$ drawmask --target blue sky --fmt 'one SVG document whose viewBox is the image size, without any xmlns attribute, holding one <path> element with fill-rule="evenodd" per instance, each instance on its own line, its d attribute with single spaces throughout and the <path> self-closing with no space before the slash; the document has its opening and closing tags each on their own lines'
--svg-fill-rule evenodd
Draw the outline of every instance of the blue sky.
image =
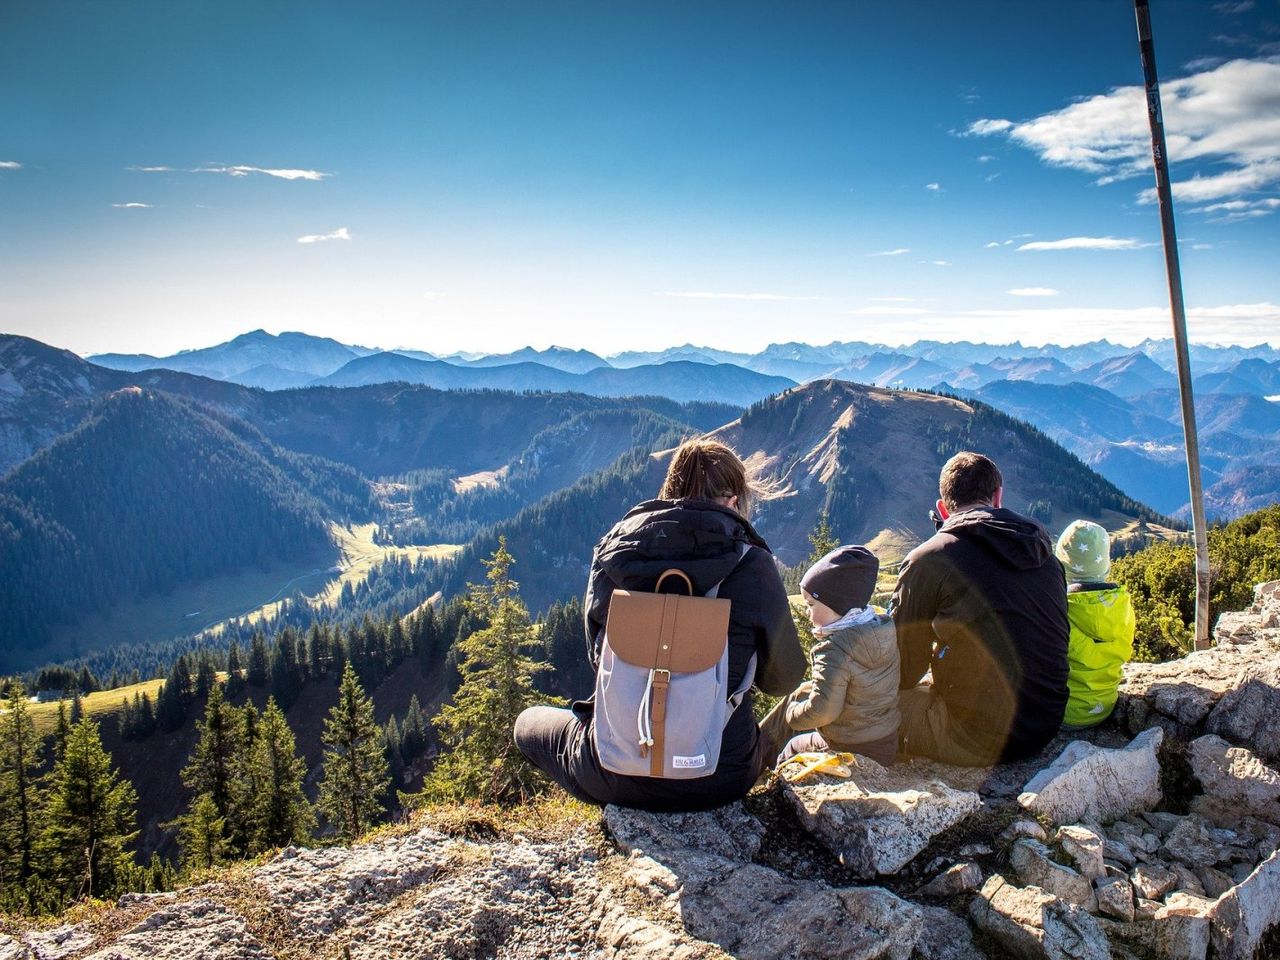
<svg viewBox="0 0 1280 960">
<path fill-rule="evenodd" d="M 241 2 L 237 0 L 11 0 L 0 6 L 0 328 L 85 353 L 110 350 L 161 354 L 215 343 L 254 328 L 298 330 L 371 346 L 496 351 L 557 343 L 607 353 L 690 342 L 751 351 L 774 341 L 961 339 L 1072 343 L 1104 336 L 1127 342 L 1169 335 L 1168 301 L 1150 164 L 1132 5 L 1123 0 L 1029 3 L 751 3 Z M 1280 341 L 1280 0 L 1152 0 L 1191 334 L 1196 341 Z"/>
</svg>

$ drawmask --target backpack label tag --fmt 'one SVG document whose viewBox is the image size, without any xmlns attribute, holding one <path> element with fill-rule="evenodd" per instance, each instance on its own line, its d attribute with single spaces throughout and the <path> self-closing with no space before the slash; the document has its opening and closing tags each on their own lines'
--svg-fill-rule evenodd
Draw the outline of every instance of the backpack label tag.
<svg viewBox="0 0 1280 960">
<path fill-rule="evenodd" d="M 672 764 L 674 768 L 701 768 L 706 766 L 706 759 L 705 755 L 701 754 L 696 756 L 672 756 Z"/>
</svg>

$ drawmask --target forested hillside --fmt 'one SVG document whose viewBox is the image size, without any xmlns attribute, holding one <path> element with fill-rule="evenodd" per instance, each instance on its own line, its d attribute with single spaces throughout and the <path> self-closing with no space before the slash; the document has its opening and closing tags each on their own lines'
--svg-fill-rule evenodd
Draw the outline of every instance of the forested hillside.
<svg viewBox="0 0 1280 960">
<path fill-rule="evenodd" d="M 322 554 L 330 547 L 327 520 L 337 518 L 366 519 L 374 509 L 367 483 L 349 468 L 280 450 L 248 426 L 219 418 L 200 408 L 165 395 L 133 388 L 106 397 L 86 422 L 0 480 L 0 651 L 6 662 L 30 660 L 49 636 L 51 626 L 107 608 L 120 601 L 163 592 L 176 585 L 243 566 Z"/>
</svg>

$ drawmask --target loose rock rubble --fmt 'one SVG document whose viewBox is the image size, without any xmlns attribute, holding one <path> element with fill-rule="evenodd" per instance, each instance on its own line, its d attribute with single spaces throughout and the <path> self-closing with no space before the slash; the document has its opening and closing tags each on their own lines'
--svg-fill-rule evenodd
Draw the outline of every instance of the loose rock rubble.
<svg viewBox="0 0 1280 960">
<path fill-rule="evenodd" d="M 858 960 L 969 960 L 973 958 L 1193 960 L 1257 960 L 1280 941 L 1280 582 L 1259 587 L 1251 610 L 1221 618 L 1216 647 L 1167 664 L 1128 666 L 1115 720 L 1082 734 L 1060 736 L 1040 758 L 985 770 L 965 770 L 916 760 L 886 768 L 860 757 L 853 776 L 776 785 L 750 802 L 706 813 L 660 815 L 608 808 L 598 822 L 536 838 L 504 833 L 484 840 L 437 823 L 347 848 L 286 849 L 267 864 L 231 870 L 219 881 L 167 894 L 125 896 L 113 909 L 84 922 L 0 935 L 0 960 L 131 960 L 197 957 L 221 960 L 356 958 L 494 958 L 498 960 L 675 960 L 851 958 Z"/>
</svg>

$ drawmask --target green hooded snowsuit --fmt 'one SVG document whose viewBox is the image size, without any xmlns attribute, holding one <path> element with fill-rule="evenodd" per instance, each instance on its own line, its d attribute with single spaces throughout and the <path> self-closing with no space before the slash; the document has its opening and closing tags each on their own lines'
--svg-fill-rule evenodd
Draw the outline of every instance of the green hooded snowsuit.
<svg viewBox="0 0 1280 960">
<path fill-rule="evenodd" d="M 1110 716 L 1115 703 L 1123 666 L 1132 656 L 1136 617 L 1127 589 L 1122 585 L 1073 583 L 1068 586 L 1068 616 L 1070 625 L 1068 686 L 1069 696 L 1063 720 L 1064 725 L 1075 727 L 1093 726 Z"/>
</svg>

